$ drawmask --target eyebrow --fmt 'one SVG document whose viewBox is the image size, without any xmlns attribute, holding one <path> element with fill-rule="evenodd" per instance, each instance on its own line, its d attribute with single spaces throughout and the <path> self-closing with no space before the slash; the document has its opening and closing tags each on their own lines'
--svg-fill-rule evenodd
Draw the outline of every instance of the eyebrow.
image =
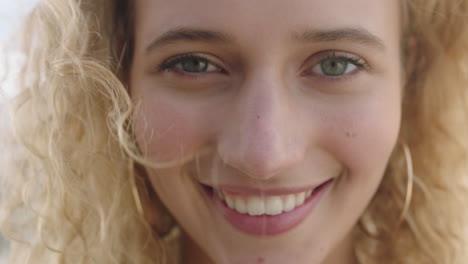
<svg viewBox="0 0 468 264">
<path fill-rule="evenodd" d="M 209 30 L 204 30 L 188 28 L 183 27 L 170 30 L 162 34 L 162 35 L 151 42 L 146 49 L 147 53 L 154 49 L 163 46 L 179 41 L 190 41 L 226 43 L 230 42 L 234 42 L 234 37 L 222 32 Z"/>
<path fill-rule="evenodd" d="M 313 41 L 314 42 L 327 42 L 344 41 L 357 42 L 365 45 L 372 46 L 381 50 L 385 49 L 384 41 L 364 28 L 340 28 L 342 29 L 326 30 L 321 30 L 309 29 L 301 33 L 294 35 L 294 38 L 300 41 L 307 42 Z"/>
<path fill-rule="evenodd" d="M 295 33 L 292 35 L 295 40 L 302 42 L 326 42 L 347 41 L 356 42 L 383 50 L 385 49 L 384 42 L 378 37 L 367 30 L 362 28 L 339 28 L 341 29 L 325 30 L 308 29 L 300 33 Z M 180 41 L 207 42 L 214 43 L 230 43 L 235 42 L 235 38 L 227 33 L 217 31 L 197 29 L 193 28 L 182 27 L 170 30 L 164 33 L 151 42 L 146 49 L 147 53 L 157 48 L 164 46 Z"/>
</svg>

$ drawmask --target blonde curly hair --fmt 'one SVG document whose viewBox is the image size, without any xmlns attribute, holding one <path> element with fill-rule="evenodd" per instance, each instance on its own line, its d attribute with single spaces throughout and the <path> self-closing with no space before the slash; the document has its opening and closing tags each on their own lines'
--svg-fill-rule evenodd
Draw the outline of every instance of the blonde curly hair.
<svg viewBox="0 0 468 264">
<path fill-rule="evenodd" d="M 170 263 L 171 247 L 163 238 L 173 221 L 146 179 L 143 168 L 146 163 L 137 148 L 132 131 L 132 115 L 134 108 L 126 87 L 127 74 L 132 56 L 133 24 L 131 0 L 43 0 L 29 15 L 21 35 L 27 62 L 24 66 L 18 94 L 11 102 L 13 144 L 16 152 L 2 170 L 0 225 L 3 232 L 12 242 L 9 263 L 139 263 Z M 390 160 L 382 184 L 355 229 L 360 233 L 354 247 L 360 263 L 426 263 L 435 264 L 468 263 L 468 259 L 463 254 L 468 251 L 463 235 L 467 230 L 467 216 L 464 208 L 468 199 L 466 167 L 468 142 L 467 96 L 468 72 L 468 0 L 402 0 L 403 15 L 403 45 L 406 76 L 400 137 L 410 147 L 415 175 L 410 206 L 404 221 L 398 222 L 407 196 L 407 176 L 404 152 L 397 147 Z M 136 202 L 133 185 L 137 187 L 141 203 Z"/>
</svg>

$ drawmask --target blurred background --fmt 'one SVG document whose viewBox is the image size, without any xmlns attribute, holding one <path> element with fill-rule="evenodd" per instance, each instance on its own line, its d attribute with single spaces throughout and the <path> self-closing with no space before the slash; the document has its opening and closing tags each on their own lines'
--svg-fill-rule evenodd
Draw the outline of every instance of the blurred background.
<svg viewBox="0 0 468 264">
<path fill-rule="evenodd" d="M 0 0 L 0 73 L 0 77 L 2 80 L 6 78 L 5 83 L 2 83 L 3 94 L 0 97 L 0 104 L 4 103 L 5 97 L 11 96 L 14 92 L 14 80 L 18 70 L 17 66 L 20 62 L 20 55 L 17 44 L 12 41 L 12 35 L 17 32 L 21 21 L 39 0 L 17 0 L 13 1 L 9 0 Z M 8 68 L 8 72 L 5 68 L 5 61 L 12 66 Z"/>
<path fill-rule="evenodd" d="M 2 80 L 2 88 L 0 94 L 0 128 L 1 128 L 5 125 L 4 118 L 2 117 L 5 101 L 15 93 L 15 76 L 18 72 L 19 65 L 21 62 L 21 54 L 18 49 L 16 44 L 12 41 L 11 36 L 17 31 L 22 19 L 34 6 L 39 0 L 0 0 L 0 80 Z M 0 234 L 0 264 L 6 264 L 6 258 L 8 254 L 8 244 L 4 238 Z M 5 67 L 5 61 L 9 64 L 8 71 Z M 0 134 L 2 130 L 0 129 Z"/>
</svg>

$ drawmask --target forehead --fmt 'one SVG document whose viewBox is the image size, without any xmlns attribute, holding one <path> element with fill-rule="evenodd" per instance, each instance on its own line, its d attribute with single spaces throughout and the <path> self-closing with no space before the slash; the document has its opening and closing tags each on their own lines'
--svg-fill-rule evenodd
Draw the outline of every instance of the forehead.
<svg viewBox="0 0 468 264">
<path fill-rule="evenodd" d="M 362 28 L 378 36 L 385 41 L 392 41 L 394 37 L 400 33 L 400 14 L 399 1 L 349 0 L 216 0 L 136 0 L 136 19 L 135 23 L 137 43 L 144 45 L 149 43 L 156 36 L 171 29 L 183 27 L 200 28 L 226 32 L 240 40 L 259 41 L 274 40 L 285 37 L 305 29 L 326 30 L 332 30 L 342 28 Z"/>
</svg>

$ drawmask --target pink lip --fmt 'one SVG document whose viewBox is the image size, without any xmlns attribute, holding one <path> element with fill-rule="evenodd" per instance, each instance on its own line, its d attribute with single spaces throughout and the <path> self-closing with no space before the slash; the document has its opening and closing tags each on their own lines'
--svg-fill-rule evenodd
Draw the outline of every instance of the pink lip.
<svg viewBox="0 0 468 264">
<path fill-rule="evenodd" d="M 205 188 L 205 189 L 211 201 L 213 201 L 216 208 L 232 226 L 245 233 L 260 236 L 271 236 L 286 232 L 292 229 L 301 223 L 313 210 L 330 185 L 333 180 L 329 180 L 323 184 L 306 200 L 304 204 L 294 209 L 294 210 L 273 216 L 266 215 L 260 216 L 251 216 L 247 214 L 242 214 L 228 207 L 226 203 L 213 193 L 213 189 Z"/>
</svg>

